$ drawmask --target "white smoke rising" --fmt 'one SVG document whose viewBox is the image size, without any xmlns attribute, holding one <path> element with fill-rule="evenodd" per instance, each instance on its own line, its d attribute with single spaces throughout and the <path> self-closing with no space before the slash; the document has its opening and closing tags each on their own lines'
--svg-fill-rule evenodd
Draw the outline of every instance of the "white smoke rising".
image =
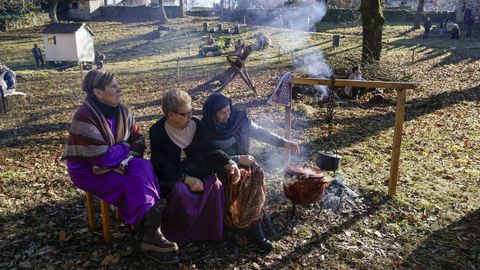
<svg viewBox="0 0 480 270">
<path fill-rule="evenodd" d="M 318 47 L 307 50 L 303 50 L 307 42 L 311 37 L 312 33 L 310 31 L 315 30 L 316 24 L 321 21 L 326 14 L 327 10 L 327 4 L 323 1 L 315 1 L 312 3 L 305 4 L 301 6 L 284 7 L 277 18 L 270 23 L 270 26 L 288 28 L 293 29 L 283 31 L 280 35 L 280 40 L 286 41 L 280 43 L 280 49 L 283 54 L 292 52 L 296 55 L 294 65 L 297 70 L 302 69 L 307 72 L 310 77 L 325 78 L 332 77 L 333 71 L 326 62 L 323 52 Z M 315 86 L 314 88 L 318 90 L 320 95 L 325 98 L 328 92 L 326 86 Z M 303 54 L 298 52 L 303 51 Z"/>
</svg>

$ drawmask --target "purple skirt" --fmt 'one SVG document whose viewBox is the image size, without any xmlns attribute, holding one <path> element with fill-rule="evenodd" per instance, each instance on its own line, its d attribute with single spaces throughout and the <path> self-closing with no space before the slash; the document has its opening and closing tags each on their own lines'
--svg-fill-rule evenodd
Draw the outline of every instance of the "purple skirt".
<svg viewBox="0 0 480 270">
<path fill-rule="evenodd" d="M 124 220 L 129 224 L 137 224 L 141 222 L 144 216 L 159 200 L 159 187 L 158 182 L 154 174 L 150 161 L 139 158 L 134 158 L 129 164 L 127 173 L 122 175 L 112 171 L 102 175 L 97 175 L 93 174 L 91 167 L 87 162 L 77 161 L 68 161 L 67 164 L 69 168 L 68 171 L 73 182 L 77 187 L 85 191 L 90 192 L 110 204 L 118 207 Z"/>
<path fill-rule="evenodd" d="M 164 211 L 164 216 L 162 222 L 162 231 L 167 239 L 180 243 L 209 240 L 216 241 L 221 241 L 223 234 L 223 221 L 225 200 L 223 188 L 222 184 L 215 175 L 204 178 L 204 191 L 197 193 L 191 192 L 188 186 L 182 182 L 177 182 L 167 197 L 167 205 Z"/>
</svg>

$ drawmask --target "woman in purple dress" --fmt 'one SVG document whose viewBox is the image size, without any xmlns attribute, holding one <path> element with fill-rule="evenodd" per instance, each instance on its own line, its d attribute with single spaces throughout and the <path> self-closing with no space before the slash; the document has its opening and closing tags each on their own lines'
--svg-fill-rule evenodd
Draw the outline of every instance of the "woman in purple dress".
<svg viewBox="0 0 480 270">
<path fill-rule="evenodd" d="M 164 94 L 162 101 L 162 109 L 165 115 L 150 128 L 151 160 L 160 184 L 162 197 L 166 197 L 167 203 L 164 213 L 162 230 L 167 238 L 180 243 L 206 240 L 221 241 L 223 233 L 223 219 L 225 200 L 223 186 L 214 173 L 225 168 L 231 175 L 233 179 L 238 179 L 239 173 L 237 165 L 221 150 L 216 151 L 212 142 L 208 137 L 205 128 L 199 119 L 192 117 L 191 97 L 185 91 L 173 90 Z"/>
<path fill-rule="evenodd" d="M 66 160 L 68 172 L 75 186 L 85 191 L 90 192 L 108 203 L 118 207 L 125 221 L 129 224 L 143 224 L 145 231 L 141 244 L 143 250 L 149 251 L 148 255 L 164 260 L 177 260 L 172 252 L 178 250 L 177 244 L 164 238 L 160 229 L 161 221 L 161 210 L 158 203 L 160 190 L 152 168 L 150 162 L 142 158 L 145 146 L 143 135 L 139 132 L 139 127 L 130 111 L 120 103 L 121 99 L 121 91 L 113 73 L 102 70 L 91 70 L 86 76 L 83 82 L 83 90 L 88 95 L 74 115 L 69 132 L 68 144 L 61 159 Z"/>
</svg>

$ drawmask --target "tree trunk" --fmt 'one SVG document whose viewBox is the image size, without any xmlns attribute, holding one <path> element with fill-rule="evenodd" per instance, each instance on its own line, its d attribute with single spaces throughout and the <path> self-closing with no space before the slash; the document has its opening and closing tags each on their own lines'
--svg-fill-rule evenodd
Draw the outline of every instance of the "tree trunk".
<svg viewBox="0 0 480 270">
<path fill-rule="evenodd" d="M 179 9 L 180 7 L 180 12 L 179 16 L 180 18 L 184 18 L 185 15 L 184 10 L 184 0 L 180 0 L 180 4 Z"/>
<path fill-rule="evenodd" d="M 164 6 L 163 1 L 164 0 L 158 0 L 159 5 L 158 10 L 158 19 L 160 24 L 164 24 L 164 23 L 168 22 L 168 19 L 166 15 Z"/>
<path fill-rule="evenodd" d="M 58 0 L 50 0 L 49 3 L 49 17 L 52 23 L 58 23 L 57 12 L 56 12 L 58 4 Z"/>
<path fill-rule="evenodd" d="M 362 63 L 366 63 L 371 62 L 374 60 L 379 61 L 380 59 L 382 47 L 382 31 L 385 20 L 383 16 L 382 1 L 380 0 L 361 0 L 361 5 L 360 9 L 362 16 L 363 41 L 362 44 Z"/>
<path fill-rule="evenodd" d="M 422 18 L 424 6 L 425 0 L 419 0 L 419 1 L 415 17 L 415 20 L 414 29 L 420 29 L 420 22 Z"/>
<path fill-rule="evenodd" d="M 224 12 L 225 0 L 220 0 L 220 17 L 223 18 L 224 16 Z"/>
</svg>

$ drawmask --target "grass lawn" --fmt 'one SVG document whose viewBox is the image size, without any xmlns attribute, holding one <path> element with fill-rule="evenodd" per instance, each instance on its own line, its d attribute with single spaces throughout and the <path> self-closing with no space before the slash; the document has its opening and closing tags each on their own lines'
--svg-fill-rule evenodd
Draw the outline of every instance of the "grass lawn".
<svg viewBox="0 0 480 270">
<path fill-rule="evenodd" d="M 103 245 L 101 231 L 87 231 L 83 193 L 71 184 L 64 165 L 60 161 L 71 117 L 83 99 L 80 73 L 77 67 L 64 70 L 35 69 L 31 50 L 35 42 L 43 49 L 40 27 L 0 33 L 0 58 L 17 73 L 19 91 L 27 93 L 28 104 L 0 115 L 0 269 L 46 269 L 97 268 L 120 269 L 474 269 L 480 269 L 480 91 L 479 30 L 475 29 L 472 39 L 461 39 L 455 51 L 449 51 L 450 39 L 435 36 L 425 42 L 421 37 L 422 30 L 410 31 L 410 25 L 394 24 L 385 26 L 381 68 L 392 78 L 407 79 L 418 84 L 418 89 L 408 91 L 397 196 L 390 200 L 386 194 L 393 134 L 395 105 L 370 105 L 365 97 L 356 102 L 341 103 L 335 110 L 334 128 L 337 147 L 343 157 L 340 172 L 348 185 L 360 193 L 363 200 L 356 211 L 332 213 L 315 206 L 299 206 L 294 218 L 290 218 L 291 204 L 282 194 L 282 168 L 277 157 L 282 156 L 282 151 L 256 141 L 252 146 L 252 153 L 266 170 L 268 193 L 267 206 L 277 233 L 268 235 L 275 243 L 275 251 L 264 255 L 248 241 L 242 232 L 227 231 L 222 243 L 191 243 L 180 246 L 181 266 L 160 265 L 148 259 L 135 245 L 135 234 L 125 223 L 112 223 L 113 245 Z M 132 109 L 144 132 L 161 117 L 160 98 L 165 91 L 176 88 L 191 92 L 193 97 L 195 114 L 200 116 L 203 102 L 209 93 L 191 90 L 227 68 L 225 57 L 198 57 L 198 46 L 206 43 L 206 34 L 199 31 L 204 19 L 190 18 L 170 20 L 171 30 L 163 38 L 151 40 L 148 34 L 156 28 L 156 22 L 127 23 L 113 22 L 94 22 L 88 23 L 95 34 L 95 48 L 106 55 L 105 68 L 117 73 L 125 104 Z M 260 30 L 271 35 L 273 46 L 266 50 L 253 52 L 247 62 L 247 67 L 260 95 L 256 99 L 238 78 L 224 91 L 238 105 L 246 109 L 253 120 L 278 134 L 283 134 L 284 109 L 266 104 L 278 75 L 286 71 L 299 72 L 310 53 L 322 50 L 335 75 L 343 76 L 361 56 L 361 27 L 324 24 L 318 34 L 302 33 L 284 29 L 249 26 L 246 32 L 232 39 L 253 43 L 252 35 Z M 294 163 L 313 163 L 326 132 L 325 109 L 311 96 L 303 95 L 295 103 L 314 107 L 317 113 L 307 114 L 299 108 L 294 113 L 292 139 L 302 146 L 302 155 L 292 157 Z M 341 34 L 341 47 L 331 48 L 332 34 Z M 386 90 L 386 97 L 394 103 L 395 94 Z M 177 82 L 177 59 L 179 59 L 179 74 Z M 291 50 L 295 52 L 293 68 Z"/>
</svg>

